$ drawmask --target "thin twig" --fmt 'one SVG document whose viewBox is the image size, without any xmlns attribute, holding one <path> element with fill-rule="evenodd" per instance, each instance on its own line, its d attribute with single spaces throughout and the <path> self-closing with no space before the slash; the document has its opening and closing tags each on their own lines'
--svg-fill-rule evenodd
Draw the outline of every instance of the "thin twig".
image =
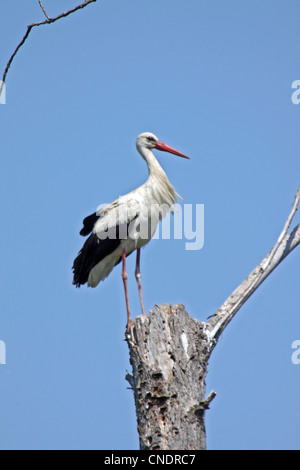
<svg viewBox="0 0 300 470">
<path fill-rule="evenodd" d="M 216 397 L 217 394 L 213 389 L 208 396 L 204 401 L 200 403 L 200 405 L 202 408 L 203 409 L 209 409 L 209 406 L 213 399 Z"/>
<path fill-rule="evenodd" d="M 47 19 L 48 20 L 50 20 L 49 16 L 48 16 L 44 7 L 41 0 L 37 0 L 39 1 L 39 4 L 43 12 Z"/>
<path fill-rule="evenodd" d="M 97 1 L 98 0 L 86 0 L 86 1 L 66 12 L 64 12 L 56 17 L 52 18 L 48 18 L 44 21 L 34 23 L 29 25 L 25 34 L 23 38 L 16 48 L 9 60 L 4 71 L 0 88 L 0 98 L 6 81 L 7 74 L 13 61 L 19 50 L 23 45 L 27 39 L 32 29 L 35 27 L 53 23 L 61 19 L 66 17 L 75 12 L 86 7 L 88 5 Z"/>
</svg>

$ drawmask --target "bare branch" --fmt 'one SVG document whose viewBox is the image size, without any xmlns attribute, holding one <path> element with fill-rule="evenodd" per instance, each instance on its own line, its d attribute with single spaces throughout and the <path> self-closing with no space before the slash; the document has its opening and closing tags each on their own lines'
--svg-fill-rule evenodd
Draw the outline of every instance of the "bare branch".
<svg viewBox="0 0 300 470">
<path fill-rule="evenodd" d="M 292 209 L 281 233 L 275 245 L 268 254 L 256 267 L 216 312 L 207 324 L 207 332 L 212 340 L 217 340 L 220 335 L 231 320 L 241 307 L 266 278 L 300 242 L 300 223 L 287 235 L 287 233 L 298 207 L 300 199 L 300 186 L 299 188 Z"/>
<path fill-rule="evenodd" d="M 33 28 L 36 27 L 48 24 L 51 24 L 61 19 L 66 17 L 75 12 L 86 7 L 88 5 L 97 1 L 98 0 L 87 0 L 75 7 L 53 18 L 49 18 L 40 0 L 39 1 L 40 5 L 45 15 L 46 15 L 47 19 L 43 21 L 30 24 L 27 28 L 27 30 L 23 38 L 16 48 L 9 60 L 4 71 L 0 88 L 0 96 L 1 96 L 6 80 L 7 74 L 13 61 L 19 50 L 23 45 L 25 43 Z"/>
<path fill-rule="evenodd" d="M 265 270 L 271 262 L 284 238 L 285 237 L 293 219 L 298 207 L 300 198 L 300 186 L 295 197 L 293 206 L 288 218 L 287 219 L 283 229 L 271 253 L 269 258 L 268 263 L 264 268 Z"/>
<path fill-rule="evenodd" d="M 48 20 L 50 20 L 49 16 L 48 16 L 42 3 L 41 0 L 38 0 L 40 6 L 43 12 L 47 19 Z"/>
<path fill-rule="evenodd" d="M 202 408 L 203 409 L 209 409 L 209 406 L 213 399 L 216 397 L 217 394 L 213 389 L 208 396 L 204 401 L 200 403 L 200 405 Z"/>
</svg>

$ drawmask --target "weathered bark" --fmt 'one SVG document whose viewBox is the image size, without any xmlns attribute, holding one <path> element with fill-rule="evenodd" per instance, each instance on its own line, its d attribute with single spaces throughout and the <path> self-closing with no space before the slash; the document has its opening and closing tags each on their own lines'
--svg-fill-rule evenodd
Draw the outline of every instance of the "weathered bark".
<svg viewBox="0 0 300 470">
<path fill-rule="evenodd" d="M 189 316 L 181 304 L 175 306 L 165 305 L 155 306 L 148 317 L 143 315 L 136 318 L 135 324 L 128 339 L 133 375 L 126 375 L 134 391 L 139 435 L 141 449 L 206 450 L 205 411 L 214 395 L 212 393 L 209 399 L 205 401 L 205 380 L 210 347 L 210 340 L 205 331 L 205 324 Z"/>
</svg>

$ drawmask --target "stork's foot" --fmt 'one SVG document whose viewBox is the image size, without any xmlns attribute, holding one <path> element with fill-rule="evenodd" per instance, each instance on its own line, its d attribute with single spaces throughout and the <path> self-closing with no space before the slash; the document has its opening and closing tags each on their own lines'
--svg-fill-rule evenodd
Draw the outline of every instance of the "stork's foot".
<svg viewBox="0 0 300 470">
<path fill-rule="evenodd" d="M 132 328 L 135 324 L 135 322 L 132 319 L 128 320 L 128 322 L 126 328 L 126 334 L 130 334 Z"/>
<path fill-rule="evenodd" d="M 135 322 L 132 320 L 131 320 L 127 322 L 125 334 L 125 341 L 129 342 L 134 341 L 135 336 L 134 331 Z"/>
</svg>

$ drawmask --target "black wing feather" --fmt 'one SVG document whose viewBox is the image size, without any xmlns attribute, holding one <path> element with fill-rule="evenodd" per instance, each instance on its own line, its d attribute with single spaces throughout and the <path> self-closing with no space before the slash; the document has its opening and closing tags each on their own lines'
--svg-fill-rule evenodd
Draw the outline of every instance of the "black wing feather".
<svg viewBox="0 0 300 470">
<path fill-rule="evenodd" d="M 100 215 L 97 215 L 97 212 L 94 213 L 86 217 L 83 221 L 83 227 L 80 232 L 80 235 L 85 236 L 92 232 L 93 229 L 95 224 L 98 220 L 100 217 Z"/>
<path fill-rule="evenodd" d="M 114 239 L 107 238 L 101 241 L 96 234 L 92 233 L 89 237 L 85 242 L 83 246 L 75 260 L 72 267 L 74 276 L 73 279 L 73 283 L 77 288 L 84 284 L 88 281 L 89 274 L 92 268 L 94 267 L 107 256 L 113 252 L 117 248 L 121 242 L 118 237 Z"/>
<path fill-rule="evenodd" d="M 111 254 L 120 244 L 122 239 L 124 239 L 124 226 L 120 226 L 116 226 L 115 238 L 108 238 L 100 239 L 97 234 L 93 233 L 91 234 L 84 244 L 78 255 L 74 261 L 72 269 L 74 275 L 73 280 L 73 284 L 79 287 L 87 282 L 91 270 L 107 256 Z M 128 229 L 131 221 L 127 224 L 126 236 L 128 236 Z M 121 257 L 116 263 L 116 266 L 122 259 Z M 120 239 L 120 232 L 122 236 Z M 138 216 L 136 215 L 133 220 Z"/>
</svg>

